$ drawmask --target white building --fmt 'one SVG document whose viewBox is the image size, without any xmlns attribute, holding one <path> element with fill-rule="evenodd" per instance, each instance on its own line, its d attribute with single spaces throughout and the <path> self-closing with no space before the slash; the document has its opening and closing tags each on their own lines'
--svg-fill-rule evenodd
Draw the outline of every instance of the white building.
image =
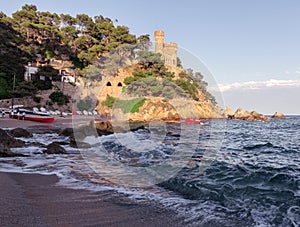
<svg viewBox="0 0 300 227">
<path fill-rule="evenodd" d="M 61 80 L 63 82 L 69 83 L 67 82 L 75 83 L 76 81 L 75 77 L 74 77 L 70 75 L 62 75 Z"/>
<path fill-rule="evenodd" d="M 26 81 L 31 81 L 34 75 L 38 70 L 38 67 L 30 65 L 32 64 L 30 63 L 29 62 L 27 66 L 25 66 L 25 70 L 24 79 Z"/>
</svg>

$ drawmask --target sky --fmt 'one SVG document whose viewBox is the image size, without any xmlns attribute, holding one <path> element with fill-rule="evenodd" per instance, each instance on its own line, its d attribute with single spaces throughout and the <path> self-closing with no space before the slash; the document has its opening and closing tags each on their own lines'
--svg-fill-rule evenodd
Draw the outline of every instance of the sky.
<svg viewBox="0 0 300 227">
<path fill-rule="evenodd" d="M 300 114 L 300 28 L 300 0 L 253 0 L 249 1 L 235 0 L 212 0 L 208 1 L 196 0 L 175 1 L 165 0 L 140 1 L 134 0 L 112 0 L 108 1 L 96 0 L 89 0 L 81 1 L 77 0 L 65 1 L 53 0 L 49 1 L 41 0 L 34 0 L 22 1 L 12 0 L 0 2 L 0 10 L 9 15 L 18 10 L 25 4 L 33 4 L 37 6 L 38 10 L 75 15 L 79 13 L 85 13 L 91 16 L 102 15 L 118 21 L 114 24 L 129 26 L 130 32 L 138 36 L 142 34 L 150 34 L 152 39 L 154 30 L 163 30 L 165 34 L 165 41 L 178 43 L 179 47 L 198 59 L 198 63 L 204 65 L 209 73 L 205 74 L 205 78 L 211 85 L 214 81 L 222 92 L 222 98 L 218 98 L 218 102 L 223 106 L 227 105 L 234 110 L 239 107 L 250 110 L 256 110 L 265 114 L 271 114 L 277 111 L 287 114 Z M 188 57 L 183 66 L 196 68 L 197 61 L 191 63 Z"/>
</svg>

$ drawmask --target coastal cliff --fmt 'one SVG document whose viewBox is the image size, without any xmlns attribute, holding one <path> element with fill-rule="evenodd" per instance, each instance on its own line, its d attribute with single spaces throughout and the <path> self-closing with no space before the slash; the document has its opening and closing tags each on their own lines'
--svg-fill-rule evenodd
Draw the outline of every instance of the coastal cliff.
<svg viewBox="0 0 300 227">
<path fill-rule="evenodd" d="M 127 120 L 133 122 L 146 122 L 155 120 L 172 121 L 179 121 L 186 118 L 201 118 L 206 119 L 219 118 L 223 118 L 223 115 L 221 109 L 215 105 L 209 102 L 205 103 L 194 102 L 190 100 L 186 99 L 176 99 L 168 101 L 161 98 L 156 97 L 152 97 L 146 99 L 142 106 L 140 106 L 137 112 L 129 113 L 124 113 L 122 109 L 117 107 L 112 110 L 106 107 L 106 111 L 110 111 L 112 115 L 116 118 L 120 120 Z"/>
</svg>

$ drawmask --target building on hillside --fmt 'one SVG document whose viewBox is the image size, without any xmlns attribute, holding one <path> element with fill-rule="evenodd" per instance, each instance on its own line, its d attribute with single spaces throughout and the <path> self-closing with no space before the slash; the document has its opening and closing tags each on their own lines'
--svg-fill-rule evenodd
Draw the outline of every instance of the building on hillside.
<svg viewBox="0 0 300 227">
<path fill-rule="evenodd" d="M 59 75 L 61 76 L 61 81 L 64 82 L 76 82 L 77 80 L 77 76 L 78 76 L 71 61 L 64 60 L 50 59 L 49 64 L 51 66 L 59 71 Z"/>
<path fill-rule="evenodd" d="M 177 52 L 178 46 L 176 43 L 170 42 L 165 43 L 164 40 L 164 32 L 160 30 L 158 30 L 154 32 L 155 44 L 155 52 L 157 53 L 161 53 L 162 57 L 165 62 L 166 65 L 174 67 L 177 67 Z"/>
<path fill-rule="evenodd" d="M 34 79 L 34 77 L 38 70 L 38 67 L 35 65 L 30 64 L 32 63 L 27 63 L 29 64 L 25 66 L 24 80 L 26 81 L 30 81 Z"/>
<path fill-rule="evenodd" d="M 77 76 L 78 76 L 76 72 L 73 68 L 73 64 L 69 61 L 51 59 L 47 61 L 39 59 L 37 59 L 35 63 L 27 63 L 29 64 L 25 66 L 25 69 L 24 80 L 28 81 L 35 80 L 52 80 L 64 82 L 76 82 L 77 80 Z M 40 75 L 37 73 L 40 66 L 48 66 L 46 65 L 50 66 L 59 71 L 59 75 L 47 76 L 47 77 Z"/>
</svg>

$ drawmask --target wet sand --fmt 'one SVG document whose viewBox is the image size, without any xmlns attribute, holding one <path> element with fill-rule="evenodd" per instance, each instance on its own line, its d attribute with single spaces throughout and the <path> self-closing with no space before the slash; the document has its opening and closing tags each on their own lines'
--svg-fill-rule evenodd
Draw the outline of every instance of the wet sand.
<svg viewBox="0 0 300 227">
<path fill-rule="evenodd" d="M 58 226 L 156 226 L 183 226 L 182 222 L 176 215 L 169 211 L 150 205 L 144 205 L 138 204 L 127 198 L 112 191 L 104 192 L 93 192 L 85 190 L 79 190 L 64 188 L 54 184 L 59 181 L 55 175 L 48 176 L 36 174 L 0 173 L 0 226 L 49 226 L 53 227 Z"/>
<path fill-rule="evenodd" d="M 86 190 L 78 190 L 61 187 L 56 185 L 59 180 L 57 176 L 53 175 L 49 176 L 36 174 L 4 173 L 0 173 L 0 226 L 24 226 L 28 227 L 33 226 L 40 226 L 44 227 L 49 226 L 53 227 L 60 226 L 151 226 L 183 226 L 181 220 L 173 213 L 149 204 L 139 204 L 134 201 L 112 191 L 106 192 L 93 192 Z M 56 117 L 54 123 L 49 124 L 30 121 L 25 121 L 6 118 L 0 120 L 0 128 L 14 128 L 19 127 L 28 129 L 38 127 L 45 127 L 50 129 L 72 127 L 72 117 Z M 84 124 L 94 118 L 83 116 L 75 116 L 76 123 L 81 122 Z"/>
</svg>

